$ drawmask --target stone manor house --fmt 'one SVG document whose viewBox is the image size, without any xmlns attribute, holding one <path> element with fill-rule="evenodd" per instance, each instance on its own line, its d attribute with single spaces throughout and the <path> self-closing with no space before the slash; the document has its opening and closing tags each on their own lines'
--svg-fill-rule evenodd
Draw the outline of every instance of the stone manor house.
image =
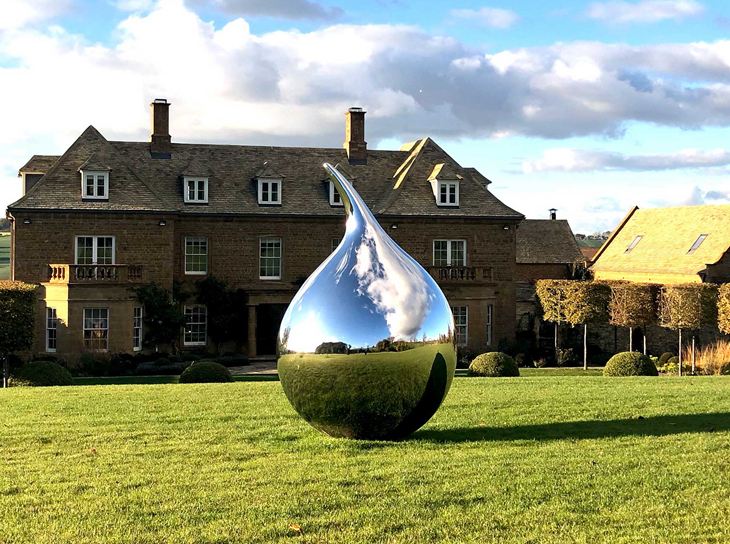
<svg viewBox="0 0 730 544">
<path fill-rule="evenodd" d="M 277 329 L 287 305 L 306 277 L 329 255 L 343 236 L 345 213 L 322 165 L 326 161 L 341 168 L 392 238 L 432 274 L 452 304 L 459 344 L 495 350 L 501 340 L 513 341 L 516 328 L 517 231 L 525 216 L 500 202 L 489 190 L 490 181 L 475 169 L 461 166 L 429 137 L 404 145 L 397 151 L 368 150 L 365 138 L 364 111 L 355 107 L 346 112 L 345 142 L 342 148 L 306 148 L 172 143 L 169 131 L 170 103 L 157 98 L 152 105 L 152 134 L 149 142 L 109 141 L 90 125 L 62 156 L 34 156 L 20 170 L 25 194 L 7 209 L 12 225 L 12 279 L 40 285 L 35 352 L 78 353 L 82 351 L 123 352 L 141 351 L 144 334 L 144 310 L 135 299 L 133 287 L 153 282 L 171 291 L 175 279 L 191 289 L 199 279 L 212 275 L 245 292 L 249 319 L 241 325 L 239 342 L 250 356 L 274 355 Z M 189 302 L 183 309 L 188 321 L 178 342 L 182 349 L 197 349 L 208 344 L 206 308 Z"/>
</svg>

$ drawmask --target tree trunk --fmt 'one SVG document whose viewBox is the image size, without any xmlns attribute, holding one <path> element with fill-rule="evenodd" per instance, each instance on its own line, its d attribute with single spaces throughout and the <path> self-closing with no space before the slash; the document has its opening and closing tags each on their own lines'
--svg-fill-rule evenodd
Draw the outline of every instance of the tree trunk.
<svg viewBox="0 0 730 544">
<path fill-rule="evenodd" d="M 557 366 L 558 356 L 558 350 L 559 342 L 558 338 L 559 332 L 559 326 L 557 321 L 555 324 L 555 336 L 554 340 L 555 356 L 555 362 Z"/>
<path fill-rule="evenodd" d="M 679 362 L 679 366 L 678 373 L 681 378 L 682 374 L 682 330 L 680 327 L 679 332 L 679 352 L 678 356 Z"/>
<path fill-rule="evenodd" d="M 583 344 L 584 352 L 584 370 L 588 370 L 587 357 L 587 324 L 588 323 L 584 324 L 584 336 L 583 340 L 584 340 Z"/>
<path fill-rule="evenodd" d="M 696 368 L 695 363 L 695 337 L 693 334 L 692 341 L 692 375 L 696 374 L 695 373 Z"/>
<path fill-rule="evenodd" d="M 9 384 L 8 385 L 9 379 L 9 359 L 7 355 L 3 358 L 3 388 L 7 388 Z"/>
<path fill-rule="evenodd" d="M 632 352 L 633 352 L 633 327 L 629 327 L 630 336 L 629 337 L 629 351 Z"/>
</svg>

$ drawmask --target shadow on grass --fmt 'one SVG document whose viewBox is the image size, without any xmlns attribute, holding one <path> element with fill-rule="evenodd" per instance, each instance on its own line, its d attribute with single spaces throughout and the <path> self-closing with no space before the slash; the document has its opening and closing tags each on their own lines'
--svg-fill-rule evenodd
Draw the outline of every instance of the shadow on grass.
<svg viewBox="0 0 730 544">
<path fill-rule="evenodd" d="M 659 416 L 631 419 L 603 420 L 548 423 L 544 424 L 503 427 L 491 427 L 485 426 L 444 429 L 423 429 L 413 434 L 408 440 L 425 441 L 439 443 L 454 443 L 480 441 L 505 441 L 528 440 L 543 441 L 569 439 L 593 439 L 632 436 L 664 436 L 688 433 L 704 433 L 730 431 L 730 413 L 707 413 Z"/>
</svg>

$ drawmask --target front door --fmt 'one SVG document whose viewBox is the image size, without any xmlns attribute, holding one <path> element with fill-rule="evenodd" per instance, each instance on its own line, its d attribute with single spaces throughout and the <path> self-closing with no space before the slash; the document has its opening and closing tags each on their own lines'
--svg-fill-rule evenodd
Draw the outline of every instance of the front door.
<svg viewBox="0 0 730 544">
<path fill-rule="evenodd" d="M 258 356 L 276 355 L 276 342 L 279 328 L 288 304 L 259 304 L 257 308 L 256 335 L 256 350 Z"/>
</svg>

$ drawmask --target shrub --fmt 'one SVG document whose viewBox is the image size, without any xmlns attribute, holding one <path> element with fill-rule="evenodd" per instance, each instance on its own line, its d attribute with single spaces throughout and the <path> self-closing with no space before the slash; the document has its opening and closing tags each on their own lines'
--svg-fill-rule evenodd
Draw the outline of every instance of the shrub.
<svg viewBox="0 0 730 544">
<path fill-rule="evenodd" d="M 36 293 L 36 286 L 14 281 L 0 281 L 0 318 L 0 357 L 4 357 L 3 368 L 3 379 L 7 378 L 10 370 L 10 364 L 5 357 L 14 352 L 32 348 L 34 336 Z"/>
<path fill-rule="evenodd" d="M 533 363 L 536 368 L 543 368 L 549 366 L 549 359 L 540 357 L 534 360 Z"/>
<path fill-rule="evenodd" d="M 163 358 L 165 357 L 157 359 L 153 362 L 154 366 L 164 367 L 165 366 L 169 366 L 173 363 L 172 362 L 169 358 Z M 176 363 L 178 362 L 180 361 L 176 361 Z"/>
<path fill-rule="evenodd" d="M 216 358 L 215 362 L 226 367 L 244 366 L 249 364 L 249 358 L 244 355 L 238 355 L 236 356 L 224 356 Z"/>
<path fill-rule="evenodd" d="M 185 369 L 180 376 L 180 383 L 219 383 L 232 382 L 233 378 L 229 370 L 222 365 L 214 362 L 200 362 Z"/>
<path fill-rule="evenodd" d="M 730 341 L 724 340 L 718 340 L 712 344 L 696 349 L 695 356 L 696 372 L 707 375 L 721 375 L 730 373 Z M 691 368 L 692 351 L 690 347 L 686 347 L 683 351 L 683 368 Z"/>
<path fill-rule="evenodd" d="M 54 386 L 73 385 L 73 380 L 71 374 L 64 368 L 57 363 L 50 361 L 32 361 L 20 369 L 11 380 L 11 384 L 15 386 Z"/>
<path fill-rule="evenodd" d="M 662 372 L 668 374 L 678 374 L 679 366 L 679 358 L 673 355 L 662 367 L 658 369 Z M 682 366 L 683 372 L 687 372 L 691 371 L 691 365 L 687 361 L 683 361 Z"/>
<path fill-rule="evenodd" d="M 193 362 L 200 359 L 202 357 L 199 357 L 192 353 L 182 353 L 179 357 L 181 362 Z"/>
<path fill-rule="evenodd" d="M 170 363 L 166 365 L 158 365 L 157 362 L 145 362 L 138 364 L 134 373 L 138 375 L 178 375 L 186 369 L 191 364 L 190 362 Z"/>
<path fill-rule="evenodd" d="M 575 364 L 577 360 L 572 348 L 568 348 L 566 349 L 558 349 L 557 352 L 556 363 L 558 367 L 570 366 Z"/>
<path fill-rule="evenodd" d="M 514 359 L 508 355 L 500 352 L 491 352 L 477 356 L 472 362 L 469 367 L 469 374 L 477 376 L 500 377 L 516 377 L 520 375 L 518 367 Z"/>
<path fill-rule="evenodd" d="M 669 352 L 665 352 L 659 357 L 658 364 L 659 366 L 663 366 L 673 357 L 674 357 L 673 353 Z"/>
<path fill-rule="evenodd" d="M 603 376 L 657 376 L 658 372 L 656 367 L 649 357 L 637 352 L 623 352 L 615 355 L 609 360 L 604 369 Z"/>
<path fill-rule="evenodd" d="M 461 368 L 465 369 L 468 368 L 472 360 L 479 355 L 485 351 L 481 350 L 477 350 L 465 347 L 459 347 L 457 351 L 457 368 Z"/>
</svg>

